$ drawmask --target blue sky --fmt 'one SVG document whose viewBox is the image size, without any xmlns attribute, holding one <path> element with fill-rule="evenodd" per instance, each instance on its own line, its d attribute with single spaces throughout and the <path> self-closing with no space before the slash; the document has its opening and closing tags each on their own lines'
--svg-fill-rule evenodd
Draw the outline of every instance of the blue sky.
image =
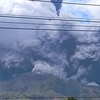
<svg viewBox="0 0 100 100">
<path fill-rule="evenodd" d="M 62 4 L 61 12 L 62 11 L 69 12 L 75 16 L 75 17 L 82 18 L 92 18 L 93 17 L 91 13 L 87 8 L 86 6 L 70 5 L 64 4 Z M 87 1 L 89 0 L 64 0 L 64 2 L 76 2 L 85 3 L 89 3 Z"/>
</svg>

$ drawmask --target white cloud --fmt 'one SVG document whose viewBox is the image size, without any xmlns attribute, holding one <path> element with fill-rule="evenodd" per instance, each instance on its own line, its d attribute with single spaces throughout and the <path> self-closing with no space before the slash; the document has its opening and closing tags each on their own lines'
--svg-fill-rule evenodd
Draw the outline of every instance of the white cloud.
<svg viewBox="0 0 100 100">
<path fill-rule="evenodd" d="M 81 83 L 86 85 L 93 86 L 100 86 L 100 85 L 95 82 L 88 82 L 86 78 L 85 78 L 81 80 Z"/>
<path fill-rule="evenodd" d="M 4 1 L 0 2 L 0 6 L 1 10 L 0 8 L 0 13 L 4 14 L 8 14 L 23 15 L 31 15 L 35 14 L 36 16 L 36 14 L 41 15 L 39 14 L 43 15 L 41 14 L 46 13 L 42 16 L 46 15 L 50 15 L 55 16 L 54 12 L 55 14 L 55 11 L 56 13 L 55 8 L 52 3 L 48 3 L 47 5 L 49 6 L 46 6 L 43 4 L 39 2 L 33 2 L 26 0 L 2 0 Z M 50 8 L 52 10 L 47 10 Z"/>
<path fill-rule="evenodd" d="M 99 8 L 100 10 L 100 6 L 88 6 L 87 9 L 89 9 L 89 10 L 92 14 L 94 17 L 95 18 L 99 18 L 100 16 L 99 14 L 100 12 Z M 100 1 L 98 0 L 89 0 L 90 5 L 91 4 L 95 4 L 100 5 Z"/>
<path fill-rule="evenodd" d="M 34 67 L 32 71 L 33 72 L 35 72 L 39 74 L 44 74 L 45 73 L 49 74 L 53 74 L 53 75 L 61 78 L 66 79 L 66 75 L 68 75 L 63 71 L 65 70 L 57 65 L 51 65 L 46 62 L 38 61 L 36 62 L 34 62 Z"/>
<path fill-rule="evenodd" d="M 12 62 L 14 62 L 16 68 L 17 67 L 19 66 L 21 62 L 25 61 L 25 60 L 22 55 L 19 54 L 22 53 L 27 57 L 33 65 L 34 64 L 33 72 L 52 74 L 61 78 L 67 78 L 67 72 L 63 71 L 68 67 L 72 67 L 71 69 L 74 73 L 74 71 L 73 67 L 74 65 L 76 71 L 77 68 L 77 73 L 76 74 L 71 76 L 71 79 L 76 79 L 76 80 L 86 73 L 86 69 L 77 65 L 79 64 L 78 60 L 76 62 L 72 62 L 75 61 L 72 59 L 76 59 L 84 60 L 88 58 L 92 58 L 95 62 L 96 61 L 100 59 L 99 45 L 100 46 L 99 42 L 100 38 L 96 35 L 98 31 L 94 32 L 68 32 L 40 31 L 34 31 L 6 30 L 0 30 L 0 44 L 4 45 L 4 43 L 11 49 L 7 52 L 3 53 L 4 55 L 3 59 L 2 60 L 4 63 L 4 67 L 10 68 L 13 67 Z M 48 3 L 32 2 L 25 0 L 3 0 L 0 4 L 0 13 L 3 14 L 9 14 L 22 15 L 41 16 L 46 16 L 57 17 L 54 5 L 52 3 Z M 41 25 L 34 26 L 30 25 L 11 25 L 6 24 L 6 26 L 14 27 L 24 27 L 39 28 L 48 29 L 52 28 L 59 29 L 80 29 L 77 27 L 66 27 L 69 22 L 55 21 L 50 20 L 46 21 L 34 20 L 24 20 L 20 19 L 10 20 L 4 18 L 0 20 L 10 21 L 27 22 L 36 22 L 48 24 L 53 24 L 64 25 L 66 26 L 59 27 L 56 25 L 49 26 Z M 75 5 L 76 9 L 69 7 L 70 8 L 66 11 L 68 12 L 61 11 L 60 16 L 64 17 L 65 19 L 70 18 L 79 17 L 79 16 L 83 17 L 84 13 L 89 11 L 89 15 L 91 13 L 96 18 L 98 10 L 97 8 L 96 11 L 90 7 L 85 7 L 85 9 L 81 8 L 81 6 L 76 7 Z M 70 36 L 75 37 L 76 41 L 76 46 L 75 50 L 73 50 L 73 54 L 71 55 L 70 62 L 67 58 L 67 55 L 69 55 L 67 51 L 68 47 L 67 49 L 66 44 L 64 48 L 65 49 L 61 48 L 61 45 L 64 45 L 62 41 L 68 42 L 66 41 L 70 39 Z M 72 25 L 79 24 L 84 25 L 83 23 L 75 22 L 71 22 L 70 24 Z M 75 13 L 79 11 L 79 8 L 82 12 L 82 13 L 74 15 L 73 10 L 75 10 L 74 14 Z M 85 30 L 85 29 L 89 30 L 88 26 L 87 28 L 79 28 Z M 94 25 L 89 23 L 88 23 L 85 25 Z M 72 66 L 68 63 L 73 63 L 73 65 L 73 66 Z M 34 60 L 35 56 L 34 55 L 38 58 Z M 13 50 L 17 52 L 12 53 Z M 19 42 L 17 44 L 16 40 L 17 41 Z M 77 43 L 81 43 L 80 45 L 78 44 Z M 93 29 L 95 28 L 91 28 L 89 29 Z M 70 9 L 73 11 L 68 10 Z M 91 15 L 88 16 L 91 17 Z M 4 25 L 5 26 L 3 23 L 2 26 Z M 94 29 L 97 30 L 99 29 Z"/>
<path fill-rule="evenodd" d="M 61 11 L 70 12 L 75 16 L 77 17 L 88 18 L 99 18 L 100 17 L 99 12 L 100 14 L 100 9 L 99 11 L 100 7 L 100 6 L 93 6 L 79 5 L 71 5 L 67 4 L 69 5 L 63 4 L 62 5 Z M 64 2 L 74 2 L 78 3 L 76 2 L 82 3 L 91 4 L 95 4 L 100 5 L 100 1 L 98 0 L 66 0 L 68 1 L 64 0 Z"/>
<path fill-rule="evenodd" d="M 95 82 L 91 82 L 86 85 L 95 86 L 100 86 Z"/>
<path fill-rule="evenodd" d="M 22 15 L 38 16 L 50 16 L 54 17 L 54 16 L 56 17 L 57 16 L 56 13 L 54 5 L 51 3 L 46 3 L 34 2 L 26 0 L 2 0 L 4 1 L 0 2 L 0 14 L 7 14 Z M 28 40 L 33 37 L 33 38 L 36 37 L 37 33 L 40 34 L 39 32 L 40 32 L 44 33 L 43 32 L 45 31 L 41 31 L 37 32 L 38 31 L 30 31 L 14 30 L 0 30 L 0 43 L 6 44 L 16 41 L 16 40 L 20 41 L 21 39 L 21 41 Z M 4 18 L 0 18 L 0 21 L 11 21 L 26 22 L 31 22 L 42 23 L 40 24 L 45 23 L 50 23 L 50 21 L 36 20 L 32 20 L 16 19 Z M 38 26 L 28 25 L 23 25 L 19 24 L 21 25 L 7 24 L 1 24 L 0 22 L 0 25 L 6 27 L 4 26 L 9 27 L 22 27 L 37 28 L 44 28 L 44 29 L 48 26 L 36 25 Z"/>
<path fill-rule="evenodd" d="M 79 78 L 86 73 L 86 69 L 81 67 L 79 67 L 77 72 L 76 75 L 71 76 L 70 80 L 71 79 L 75 79 L 75 80 Z"/>
<path fill-rule="evenodd" d="M 5 68 L 18 67 L 20 66 L 21 68 L 20 63 L 24 61 L 24 58 L 19 55 L 14 53 L 9 53 L 9 52 L 5 54 L 2 59 L 2 62 L 4 62 L 4 66 Z"/>
<path fill-rule="evenodd" d="M 99 49 L 100 49 L 99 45 L 93 44 L 88 44 L 86 45 L 79 45 L 77 46 L 77 50 L 74 55 L 73 55 L 71 59 L 74 59 L 72 58 L 77 59 L 75 58 L 82 60 L 89 59 L 90 58 L 95 60 L 93 61 L 96 61 L 100 59 L 99 56 L 100 58 L 100 54 Z"/>
</svg>

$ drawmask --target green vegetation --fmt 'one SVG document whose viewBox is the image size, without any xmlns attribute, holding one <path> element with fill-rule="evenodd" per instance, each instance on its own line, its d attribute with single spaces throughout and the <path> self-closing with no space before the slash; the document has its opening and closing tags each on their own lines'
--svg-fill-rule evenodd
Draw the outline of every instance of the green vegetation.
<svg viewBox="0 0 100 100">
<path fill-rule="evenodd" d="M 36 96 L 41 97 L 41 96 L 46 97 L 50 97 L 54 96 L 55 98 L 55 99 L 52 100 L 76 100 L 75 98 L 68 98 L 62 99 L 58 98 L 56 99 L 56 96 L 67 96 L 72 97 L 73 95 L 78 96 L 83 96 L 81 95 L 89 96 L 93 95 L 97 97 L 100 93 L 100 88 L 98 87 L 90 86 L 86 86 L 79 83 L 73 80 L 69 80 L 69 81 L 62 80 L 56 77 L 51 75 L 47 75 L 45 74 L 41 75 L 33 73 L 24 73 L 26 74 L 21 74 L 16 76 L 9 80 L 8 81 L 0 82 L 0 96 L 4 96 L 5 97 L 7 96 L 9 98 L 19 97 L 27 100 L 27 98 L 31 96 L 32 97 L 38 97 Z M 78 99 L 79 100 L 89 100 L 87 99 L 80 99 L 82 98 Z M 100 100 L 97 98 L 95 98 L 95 100 Z M 90 98 L 90 100 L 94 100 L 92 99 Z"/>
<path fill-rule="evenodd" d="M 63 99 L 65 100 L 78 100 L 76 98 L 72 97 L 68 97 L 68 98 Z"/>
<path fill-rule="evenodd" d="M 2 99 L 3 100 L 12 100 L 10 99 L 17 100 L 29 100 L 27 97 L 19 93 L 15 92 L 6 92 L 8 93 L 4 93 L 0 94 L 0 100 Z"/>
</svg>

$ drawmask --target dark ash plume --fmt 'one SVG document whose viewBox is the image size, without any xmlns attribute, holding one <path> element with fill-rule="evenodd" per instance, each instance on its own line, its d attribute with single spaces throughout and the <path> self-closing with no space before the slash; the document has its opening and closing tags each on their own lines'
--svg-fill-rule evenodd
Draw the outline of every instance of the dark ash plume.
<svg viewBox="0 0 100 100">
<path fill-rule="evenodd" d="M 60 10 L 62 6 L 62 3 L 63 0 L 51 0 L 51 1 L 55 6 L 57 13 L 58 17 L 59 16 Z M 57 2 L 61 2 L 61 3 L 55 3 Z"/>
</svg>

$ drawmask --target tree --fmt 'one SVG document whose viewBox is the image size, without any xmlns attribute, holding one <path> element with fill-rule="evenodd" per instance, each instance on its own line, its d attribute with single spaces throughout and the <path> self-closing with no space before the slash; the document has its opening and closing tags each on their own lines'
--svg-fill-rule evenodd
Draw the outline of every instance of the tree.
<svg viewBox="0 0 100 100">
<path fill-rule="evenodd" d="M 76 98 L 72 97 L 68 97 L 63 100 L 78 100 Z"/>
</svg>

